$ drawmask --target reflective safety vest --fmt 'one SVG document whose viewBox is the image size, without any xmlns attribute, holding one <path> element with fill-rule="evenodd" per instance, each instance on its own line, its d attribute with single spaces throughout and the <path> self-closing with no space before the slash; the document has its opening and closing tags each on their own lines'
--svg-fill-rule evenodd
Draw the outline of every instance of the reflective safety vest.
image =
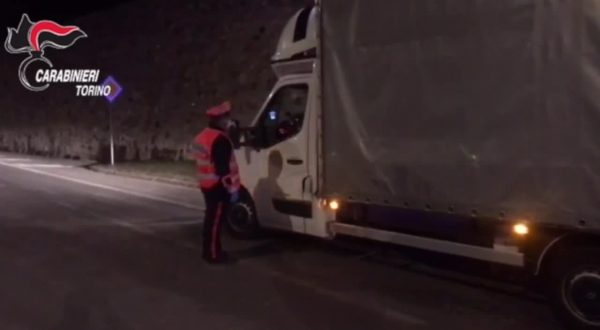
<svg viewBox="0 0 600 330">
<path fill-rule="evenodd" d="M 199 187 L 205 189 L 211 189 L 221 181 L 226 189 L 231 193 L 235 193 L 240 189 L 241 183 L 238 166 L 233 151 L 230 157 L 230 174 L 227 176 L 222 178 L 217 175 L 215 165 L 212 159 L 212 152 L 215 141 L 221 136 L 229 139 L 224 133 L 218 130 L 210 128 L 206 128 L 195 139 L 193 148 L 196 160 L 198 176 L 199 178 Z"/>
</svg>

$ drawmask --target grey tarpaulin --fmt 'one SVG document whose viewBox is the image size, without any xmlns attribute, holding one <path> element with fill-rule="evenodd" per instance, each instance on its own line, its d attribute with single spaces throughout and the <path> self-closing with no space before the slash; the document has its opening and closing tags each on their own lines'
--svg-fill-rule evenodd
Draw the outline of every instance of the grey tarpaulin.
<svg viewBox="0 0 600 330">
<path fill-rule="evenodd" d="M 323 193 L 382 203 L 424 208 L 428 203 L 434 209 L 456 208 L 460 212 L 476 211 L 482 215 L 514 217 L 519 216 L 555 224 L 576 225 L 584 221 L 588 227 L 600 228 L 600 0 L 322 0 L 323 45 L 324 167 Z"/>
</svg>

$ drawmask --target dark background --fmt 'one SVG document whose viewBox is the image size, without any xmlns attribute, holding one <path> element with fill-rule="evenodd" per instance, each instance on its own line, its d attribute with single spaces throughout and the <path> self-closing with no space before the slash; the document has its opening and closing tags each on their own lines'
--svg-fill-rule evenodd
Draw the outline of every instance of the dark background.
<svg viewBox="0 0 600 330">
<path fill-rule="evenodd" d="M 28 13 L 32 20 L 40 20 L 46 17 L 50 17 L 55 20 L 71 20 L 77 17 L 99 11 L 108 10 L 116 5 L 129 1 L 127 0 L 113 0 L 91 1 L 62 0 L 50 1 L 8 0 L 3 2 L 3 9 L 0 13 L 0 23 L 4 26 L 16 25 L 19 21 L 22 13 Z"/>
<path fill-rule="evenodd" d="M 232 101 L 236 118 L 246 124 L 260 108 L 275 80 L 270 64 L 282 28 L 295 12 L 315 2 L 311 0 L 212 0 L 44 1 L 10 0 L 4 3 L 0 15 L 3 44 L 6 37 L 7 27 L 17 27 L 23 13 L 27 13 L 32 21 L 52 20 L 62 25 L 78 25 L 88 36 L 79 40 L 71 47 L 61 50 L 46 48 L 45 55 L 57 69 L 101 69 L 99 84 L 111 74 L 125 89 L 112 106 L 102 97 L 75 97 L 75 84 L 54 84 L 44 92 L 32 92 L 25 89 L 18 80 L 18 66 L 29 54 L 10 54 L 0 49 L 0 150 L 65 158 L 91 159 L 106 161 L 108 156 L 108 110 L 112 111 L 118 161 L 186 161 L 186 151 L 194 137 L 206 124 L 205 109 L 227 100 Z"/>
</svg>

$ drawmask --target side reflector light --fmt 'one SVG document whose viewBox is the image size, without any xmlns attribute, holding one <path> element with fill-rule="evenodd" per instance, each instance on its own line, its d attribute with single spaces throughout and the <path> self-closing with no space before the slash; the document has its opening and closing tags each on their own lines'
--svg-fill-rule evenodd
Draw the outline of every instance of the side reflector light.
<svg viewBox="0 0 600 330">
<path fill-rule="evenodd" d="M 340 205 L 338 201 L 336 200 L 332 200 L 328 202 L 330 203 L 328 204 L 330 209 L 335 211 L 339 209 Z"/>
<path fill-rule="evenodd" d="M 513 226 L 513 232 L 518 235 L 520 236 L 524 236 L 530 233 L 528 232 L 530 231 L 528 225 L 524 223 L 518 223 Z"/>
</svg>

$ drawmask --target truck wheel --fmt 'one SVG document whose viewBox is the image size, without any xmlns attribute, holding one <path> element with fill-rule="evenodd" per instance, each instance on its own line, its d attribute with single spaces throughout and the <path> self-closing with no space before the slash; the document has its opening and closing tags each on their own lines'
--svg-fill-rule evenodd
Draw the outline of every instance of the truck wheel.
<svg viewBox="0 0 600 330">
<path fill-rule="evenodd" d="M 550 276 L 550 296 L 554 310 L 559 319 L 565 323 L 569 329 L 587 330 L 592 329 L 600 329 L 600 249 L 597 248 L 593 249 L 579 249 L 556 260 L 552 268 Z"/>
<path fill-rule="evenodd" d="M 226 223 L 228 230 L 232 237 L 240 239 L 249 239 L 258 237 L 259 226 L 255 208 L 251 198 L 243 197 L 236 203 L 231 205 L 227 217 L 227 221 Z"/>
</svg>

